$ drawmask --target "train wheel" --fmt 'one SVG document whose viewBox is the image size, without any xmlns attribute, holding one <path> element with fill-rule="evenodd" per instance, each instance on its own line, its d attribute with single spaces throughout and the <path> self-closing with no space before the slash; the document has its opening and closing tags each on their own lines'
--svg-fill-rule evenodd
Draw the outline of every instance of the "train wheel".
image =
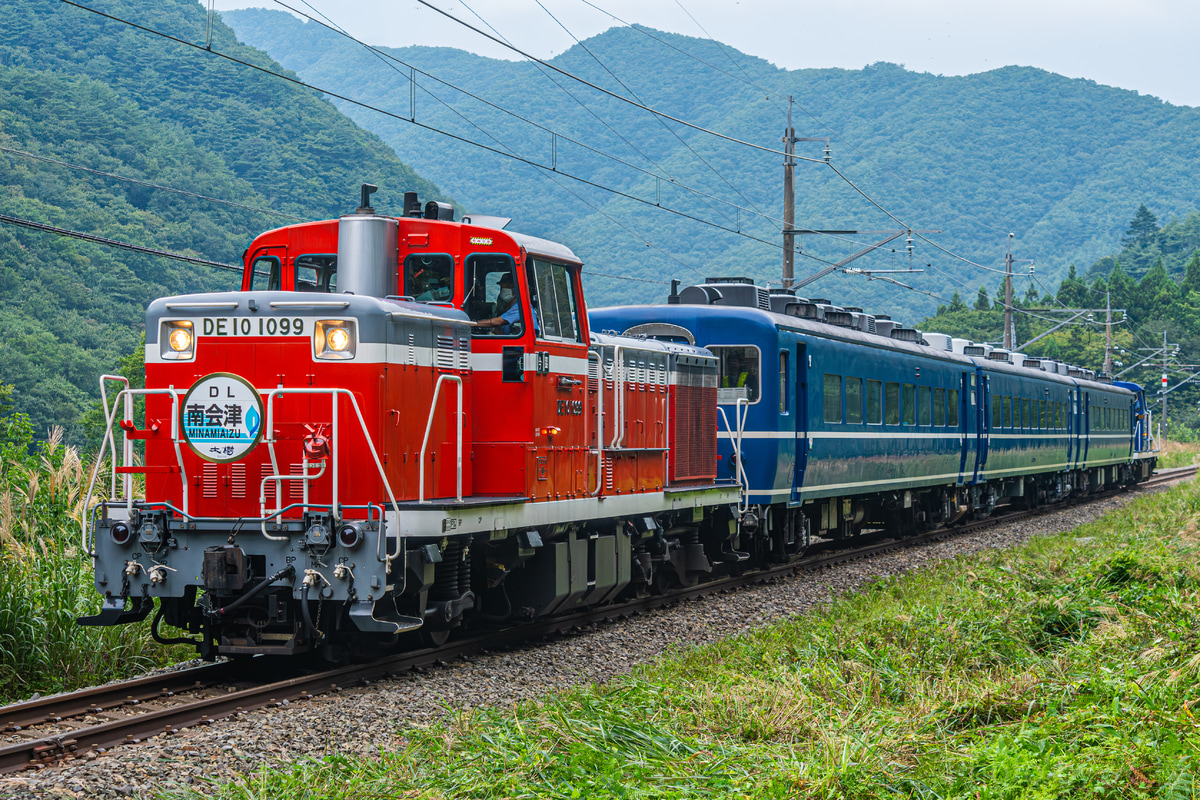
<svg viewBox="0 0 1200 800">
<path fill-rule="evenodd" d="M 448 640 L 451 632 L 449 629 L 433 630 L 425 628 L 421 628 L 419 634 L 422 644 L 426 647 L 431 648 L 443 646 Z"/>
</svg>

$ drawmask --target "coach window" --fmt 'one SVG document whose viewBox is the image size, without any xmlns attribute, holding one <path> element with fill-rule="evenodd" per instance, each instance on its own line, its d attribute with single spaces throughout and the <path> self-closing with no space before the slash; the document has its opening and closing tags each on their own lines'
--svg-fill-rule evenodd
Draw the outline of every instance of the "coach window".
<svg viewBox="0 0 1200 800">
<path fill-rule="evenodd" d="M 1026 399 L 1022 399 L 1022 427 L 1028 429 L 1033 428 L 1030 400 Z"/>
<path fill-rule="evenodd" d="M 861 424 L 863 420 L 863 414 L 862 379 L 855 377 L 846 377 L 845 382 L 846 404 L 846 423 Z"/>
<path fill-rule="evenodd" d="M 719 358 L 719 384 L 717 400 L 719 404 L 732 404 L 743 398 L 750 403 L 757 403 L 760 395 L 760 359 L 759 350 L 753 346 L 721 345 L 709 345 L 708 349 Z"/>
<path fill-rule="evenodd" d="M 889 382 L 885 384 L 884 406 L 885 424 L 890 425 L 898 425 L 900 422 L 900 387 L 899 383 Z"/>
<path fill-rule="evenodd" d="M 1008 428 L 1012 427 L 1012 398 L 1008 396 L 1004 396 L 1002 399 L 1002 418 L 1001 423 L 1003 428 Z"/>
<path fill-rule="evenodd" d="M 923 426 L 929 426 L 931 423 L 931 389 L 928 387 L 918 387 L 919 404 L 918 409 L 918 416 L 919 424 Z"/>
<path fill-rule="evenodd" d="M 915 386 L 911 384 L 903 384 L 902 391 L 902 406 L 903 422 L 906 426 L 915 424 L 916 416 Z"/>
<path fill-rule="evenodd" d="M 273 256 L 263 256 L 255 259 L 251 267 L 251 277 L 250 290 L 279 290 L 281 286 L 281 271 L 280 260 Z"/>
<path fill-rule="evenodd" d="M 788 353 L 784 351 L 779 353 L 779 411 L 780 415 L 788 413 L 789 388 L 788 373 Z"/>
<path fill-rule="evenodd" d="M 959 423 L 959 392 L 955 388 L 948 391 L 948 425 L 952 427 L 958 427 Z"/>
<path fill-rule="evenodd" d="M 935 388 L 932 395 L 933 399 L 932 404 L 932 424 L 936 427 L 941 427 L 946 425 L 946 390 L 943 388 Z"/>
<path fill-rule="evenodd" d="M 991 397 L 992 411 L 992 430 L 1002 428 L 1002 397 Z"/>
<path fill-rule="evenodd" d="M 838 375 L 825 374 L 823 388 L 823 420 L 827 423 L 842 423 L 842 412 L 843 403 L 842 388 L 842 377 Z"/>
<path fill-rule="evenodd" d="M 528 314 L 528 307 L 524 299 L 519 282 L 515 280 L 516 272 L 514 260 L 508 254 L 493 253 L 468 256 L 465 263 L 465 295 L 462 308 L 471 320 L 482 324 L 472 330 L 473 336 L 517 337 L 523 333 Z"/>
<path fill-rule="evenodd" d="M 867 424 L 877 425 L 882 424 L 882 382 L 875 380 L 866 380 L 865 402 L 866 416 L 865 420 Z"/>
<path fill-rule="evenodd" d="M 337 255 L 333 254 L 307 254 L 296 257 L 294 264 L 294 290 L 300 292 L 310 292 L 327 293 L 336 292 Z"/>
<path fill-rule="evenodd" d="M 536 286 L 531 292 L 531 301 L 535 314 L 540 320 L 539 338 L 568 341 L 580 341 L 582 328 L 579 324 L 573 279 L 569 269 L 564 265 L 538 259 L 531 259 Z"/>
<path fill-rule="evenodd" d="M 400 293 L 419 302 L 451 302 L 453 298 L 455 279 L 453 257 L 446 254 L 421 253 L 408 255 L 405 259 L 403 266 L 404 284 Z"/>
</svg>

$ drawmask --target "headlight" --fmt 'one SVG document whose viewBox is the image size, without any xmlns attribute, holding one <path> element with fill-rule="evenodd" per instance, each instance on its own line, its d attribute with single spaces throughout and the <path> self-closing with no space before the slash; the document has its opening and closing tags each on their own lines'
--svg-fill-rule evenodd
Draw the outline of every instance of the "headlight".
<svg viewBox="0 0 1200 800">
<path fill-rule="evenodd" d="M 313 342 L 314 356 L 319 359 L 351 359 L 355 357 L 356 341 L 356 329 L 354 320 L 321 320 L 316 323 Z"/>
<path fill-rule="evenodd" d="M 195 347 L 195 342 L 193 325 L 191 321 L 182 320 L 180 321 L 166 321 L 162 323 L 160 334 L 160 352 L 163 359 L 180 360 L 189 360 L 194 357 Z"/>
<path fill-rule="evenodd" d="M 338 352 L 345 352 L 349 347 L 351 343 L 351 338 L 349 333 L 344 327 L 334 327 L 327 331 L 326 337 L 327 345 L 331 350 Z"/>
</svg>

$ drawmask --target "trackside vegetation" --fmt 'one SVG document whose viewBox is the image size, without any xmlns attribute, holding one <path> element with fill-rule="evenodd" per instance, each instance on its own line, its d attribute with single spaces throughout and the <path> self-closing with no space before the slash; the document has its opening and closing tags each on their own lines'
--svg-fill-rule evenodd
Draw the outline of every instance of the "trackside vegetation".
<svg viewBox="0 0 1200 800">
<path fill-rule="evenodd" d="M 34 695 L 59 692 L 130 676 L 189 657 L 185 648 L 165 648 L 152 642 L 148 624 L 98 628 L 77 626 L 75 617 L 95 613 L 99 608 L 91 562 L 80 550 L 79 516 L 90 468 L 74 447 L 62 443 L 62 428 L 52 430 L 46 442 L 35 443 L 32 424 L 26 415 L 0 411 L 0 705 Z M 0 385 L 0 410 L 12 389 Z"/>
<path fill-rule="evenodd" d="M 463 711 L 429 728 L 399 727 L 401 748 L 370 759 L 337 755 L 262 772 L 237 783 L 204 788 L 224 798 L 597 798 L 779 797 L 860 798 L 1194 797 L 1200 765 L 1200 631 L 1200 529 L 1200 490 L 1187 485 L 1137 500 L 1077 530 L 1040 537 L 1014 549 L 955 559 L 835 600 L 828 608 L 710 646 L 671 653 L 629 676 L 512 707 Z"/>
</svg>

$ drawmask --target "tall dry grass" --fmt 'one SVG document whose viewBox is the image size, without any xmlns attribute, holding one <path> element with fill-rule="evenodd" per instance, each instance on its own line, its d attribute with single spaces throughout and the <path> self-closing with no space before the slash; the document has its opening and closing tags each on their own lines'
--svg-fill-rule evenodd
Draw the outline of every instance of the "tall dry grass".
<svg viewBox="0 0 1200 800">
<path fill-rule="evenodd" d="M 91 558 L 80 548 L 79 534 L 90 464 L 75 447 L 63 444 L 63 430 L 52 429 L 46 442 L 34 443 L 28 420 L 16 414 L 0 419 L 0 703 L 124 677 L 170 661 L 179 655 L 153 643 L 146 623 L 109 628 L 80 627 L 75 618 L 96 613 L 101 603 L 95 588 Z"/>
</svg>

